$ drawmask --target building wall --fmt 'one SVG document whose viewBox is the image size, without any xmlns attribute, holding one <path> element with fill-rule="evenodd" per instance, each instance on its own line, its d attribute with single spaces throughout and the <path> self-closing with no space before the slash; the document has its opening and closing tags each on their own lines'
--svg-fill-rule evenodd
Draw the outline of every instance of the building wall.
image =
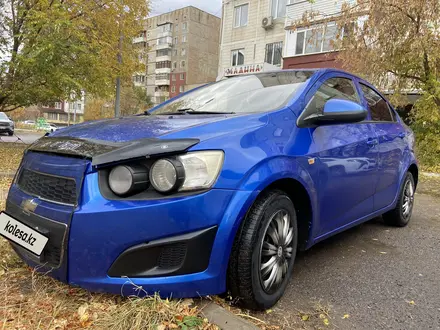
<svg viewBox="0 0 440 330">
<path fill-rule="evenodd" d="M 304 54 L 296 55 L 296 51 L 298 32 L 302 32 L 294 27 L 299 24 L 302 29 L 308 27 L 299 23 L 306 12 L 313 12 L 319 14 L 307 25 L 312 25 L 319 26 L 319 22 L 322 22 L 323 18 L 327 18 L 336 15 L 340 12 L 342 4 L 346 1 L 342 0 L 321 0 L 313 2 L 305 1 L 287 5 L 285 26 L 286 32 L 284 52 L 284 63 L 283 68 L 287 69 L 304 68 L 323 68 L 327 67 L 334 68 L 341 68 L 343 64 L 336 60 L 337 54 L 334 50 L 328 51 L 323 51 L 323 47 L 320 52 L 309 54 Z M 353 2 L 351 0 L 347 2 Z"/>
<path fill-rule="evenodd" d="M 185 88 L 187 75 L 184 71 L 180 73 L 173 73 L 172 72 L 170 93 L 169 94 L 170 98 L 174 97 L 180 94 L 182 89 L 183 92 L 187 90 Z M 183 75 L 183 77 L 180 76 Z M 180 78 L 185 78 L 183 79 Z"/>
<path fill-rule="evenodd" d="M 285 17 L 275 19 L 273 28 L 265 30 L 262 26 L 262 22 L 263 18 L 271 16 L 271 0 L 234 0 L 223 3 L 223 19 L 220 56 L 220 62 L 218 72 L 218 79 L 223 76 L 226 69 L 232 67 L 231 52 L 237 49 L 244 49 L 244 65 L 263 64 L 265 60 L 266 45 L 270 43 L 280 42 L 284 42 L 285 36 Z M 234 8 L 245 3 L 249 3 L 248 16 L 248 22 L 246 26 L 234 28 Z"/>
<path fill-rule="evenodd" d="M 289 57 L 284 59 L 283 69 L 290 69 L 313 68 L 335 68 L 342 69 L 342 63 L 338 62 L 336 58 L 337 56 L 337 52 L 328 52 L 330 53 L 315 54 Z"/>
<path fill-rule="evenodd" d="M 158 104 L 171 97 L 178 95 L 181 85 L 203 83 L 215 81 L 218 64 L 218 59 L 219 39 L 221 19 L 192 6 L 188 6 L 171 12 L 149 18 L 145 22 L 147 47 L 148 51 L 146 89 L 147 94 L 151 96 L 153 103 Z M 172 44 L 169 48 L 171 65 L 170 69 L 158 70 L 170 73 L 169 85 L 163 85 L 163 81 L 159 83 L 156 76 L 158 72 L 156 68 L 157 57 L 156 53 L 157 49 L 157 40 L 162 34 L 160 26 L 164 24 L 171 24 L 170 33 L 167 33 L 172 40 Z M 180 79 L 180 73 L 184 73 L 185 79 L 183 83 Z M 172 81 L 172 74 L 176 74 L 177 80 Z M 168 89 L 168 96 L 163 95 Z M 172 92 L 174 86 L 176 92 Z"/>
</svg>

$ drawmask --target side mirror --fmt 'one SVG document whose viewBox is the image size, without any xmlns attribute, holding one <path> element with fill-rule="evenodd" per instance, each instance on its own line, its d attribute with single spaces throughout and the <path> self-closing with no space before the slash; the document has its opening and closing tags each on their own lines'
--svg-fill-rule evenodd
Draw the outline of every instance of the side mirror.
<svg viewBox="0 0 440 330">
<path fill-rule="evenodd" d="M 315 118 L 315 123 L 318 125 L 326 125 L 350 123 L 354 123 L 362 121 L 366 119 L 367 115 L 367 111 L 359 104 L 349 100 L 337 99 L 330 99 L 325 103 L 323 113 L 319 116 Z"/>
</svg>

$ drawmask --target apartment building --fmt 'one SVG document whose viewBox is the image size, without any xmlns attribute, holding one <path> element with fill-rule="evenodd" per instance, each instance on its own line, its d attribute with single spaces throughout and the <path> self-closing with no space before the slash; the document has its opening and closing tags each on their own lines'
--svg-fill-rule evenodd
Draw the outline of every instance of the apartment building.
<svg viewBox="0 0 440 330">
<path fill-rule="evenodd" d="M 261 72 L 269 70 L 280 69 L 283 64 L 283 52 L 285 36 L 285 23 L 286 11 L 288 0 L 223 0 L 222 28 L 219 67 L 218 74 L 218 79 L 231 76 L 255 72 Z"/>
<path fill-rule="evenodd" d="M 285 25 L 286 33 L 283 68 L 287 69 L 304 68 L 323 68 L 325 67 L 338 68 L 342 67 L 341 63 L 337 61 L 337 50 L 335 50 L 332 41 L 343 36 L 344 31 L 340 31 L 334 22 L 329 22 L 328 18 L 339 14 L 344 0 L 320 0 L 312 2 L 291 0 L 291 3 L 286 6 L 286 23 Z M 313 12 L 317 14 L 312 21 L 307 24 L 298 26 L 298 23 L 302 18 L 305 12 Z"/>
<path fill-rule="evenodd" d="M 134 77 L 135 86 L 145 86 L 147 94 L 151 97 L 154 104 L 158 104 L 168 99 L 195 87 L 206 83 L 215 81 L 217 75 L 220 31 L 221 20 L 217 17 L 192 6 L 188 6 L 180 9 L 146 19 L 145 24 L 145 30 L 133 42 L 146 49 L 144 58 L 140 54 L 140 59 L 146 61 L 147 69 L 145 74 L 138 73 Z"/>
</svg>

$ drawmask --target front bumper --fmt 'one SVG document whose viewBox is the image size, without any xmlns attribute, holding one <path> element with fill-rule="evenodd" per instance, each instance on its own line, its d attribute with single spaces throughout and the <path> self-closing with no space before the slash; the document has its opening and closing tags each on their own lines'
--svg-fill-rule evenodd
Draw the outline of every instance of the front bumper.
<svg viewBox="0 0 440 330">
<path fill-rule="evenodd" d="M 139 294 L 139 287 L 149 295 L 158 292 L 161 296 L 188 297 L 220 293 L 226 291 L 226 273 L 231 247 L 240 222 L 255 197 L 256 192 L 214 189 L 197 195 L 146 201 L 111 201 L 103 198 L 98 188 L 98 173 L 90 173 L 84 177 L 80 206 L 74 210 L 70 221 L 61 220 L 68 225 L 65 257 L 59 268 L 52 268 L 36 259 L 23 250 L 16 247 L 18 254 L 30 265 L 63 281 L 92 291 L 105 292 L 127 295 Z M 191 248 L 186 249 L 184 267 L 179 263 L 173 271 L 159 272 L 150 259 L 158 257 L 153 254 L 136 253 L 118 265 L 117 261 L 132 250 L 160 242 L 170 243 L 182 237 L 200 234 L 208 231 L 211 235 L 207 246 L 206 240 L 190 242 Z M 19 206 L 22 200 L 33 198 L 13 185 L 7 202 Z M 44 201 L 34 212 L 51 216 L 47 209 L 53 207 Z M 202 266 L 204 258 L 207 262 Z M 131 275 L 124 278 L 124 274 Z"/>
<path fill-rule="evenodd" d="M 6 126 L 0 126 L 0 133 L 13 133 L 14 131 L 14 127 Z"/>
</svg>

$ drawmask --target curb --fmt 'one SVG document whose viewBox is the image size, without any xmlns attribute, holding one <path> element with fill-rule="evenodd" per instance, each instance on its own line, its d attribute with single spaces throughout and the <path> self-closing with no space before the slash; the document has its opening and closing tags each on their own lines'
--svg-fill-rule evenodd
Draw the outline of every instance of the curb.
<svg viewBox="0 0 440 330">
<path fill-rule="evenodd" d="M 440 174 L 438 173 L 422 172 L 420 173 L 425 176 L 432 177 L 440 178 Z"/>
<path fill-rule="evenodd" d="M 17 171 L 0 171 L 0 177 L 9 177 L 13 178 L 15 176 L 16 172 Z"/>
<path fill-rule="evenodd" d="M 220 328 L 224 330 L 256 330 L 261 329 L 253 324 L 237 316 L 218 305 L 212 302 L 208 302 L 205 306 L 202 301 L 201 303 L 198 303 L 200 309 L 203 316 L 207 318 L 209 322 L 216 325 Z"/>
</svg>

